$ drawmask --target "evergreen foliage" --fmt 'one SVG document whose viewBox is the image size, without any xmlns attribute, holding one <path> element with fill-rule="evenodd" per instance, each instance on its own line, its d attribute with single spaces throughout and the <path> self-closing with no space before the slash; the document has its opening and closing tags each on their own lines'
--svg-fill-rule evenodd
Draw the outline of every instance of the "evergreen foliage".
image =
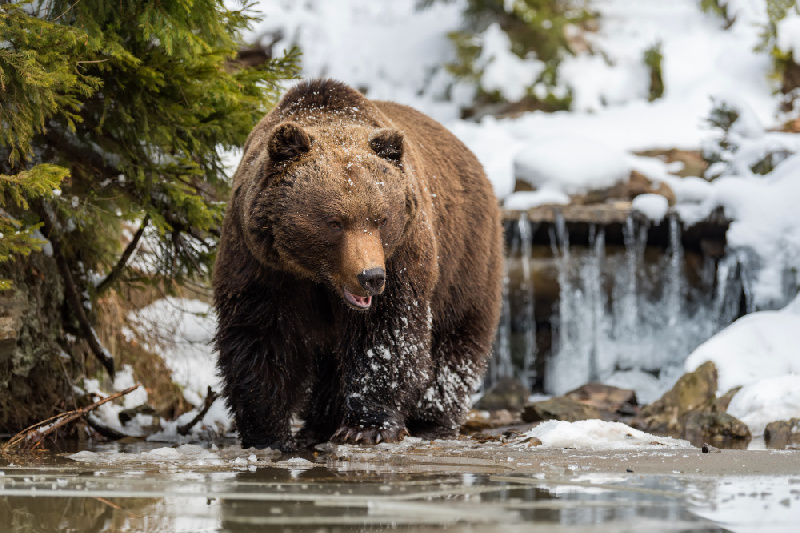
<svg viewBox="0 0 800 533">
<path fill-rule="evenodd" d="M 536 103 L 535 107 L 547 110 L 566 109 L 570 103 L 570 95 L 561 90 L 555 90 L 558 86 L 557 68 L 565 55 L 573 53 L 568 38 L 568 27 L 582 25 L 596 16 L 590 11 L 587 0 L 468 0 L 464 15 L 466 27 L 460 31 L 451 33 L 450 37 L 456 49 L 457 61 L 448 67 L 455 76 L 477 83 L 478 91 L 478 101 L 501 101 L 500 95 L 488 93 L 481 86 L 482 66 L 476 63 L 481 53 L 479 36 L 493 23 L 498 23 L 500 27 L 509 37 L 512 52 L 520 58 L 534 57 L 543 62 L 545 67 L 535 84 L 546 89 L 546 94 L 529 88 L 527 98 Z"/>
<path fill-rule="evenodd" d="M 39 232 L 40 227 L 81 294 L 87 309 L 105 288 L 136 279 L 120 258 L 127 259 L 121 237 L 126 225 L 147 226 L 146 240 L 157 264 L 148 279 L 164 278 L 178 282 L 205 273 L 211 264 L 228 189 L 219 152 L 241 146 L 254 125 L 277 98 L 281 80 L 296 76 L 298 55 L 295 51 L 254 68 L 244 68 L 236 62 L 239 35 L 251 19 L 247 0 L 236 10 L 227 9 L 224 0 L 142 0 L 134 2 L 111 0 L 0 0 L 0 234 L 0 261 L 30 253 L 46 244 Z M 114 284 L 96 282 L 114 272 Z"/>
<path fill-rule="evenodd" d="M 768 22 L 763 30 L 758 50 L 762 51 L 766 50 L 770 52 L 773 62 L 773 77 L 780 86 L 780 90 L 783 95 L 782 111 L 789 112 L 796 108 L 797 100 L 800 96 L 800 58 L 793 57 L 792 51 L 780 49 L 777 44 L 777 27 L 779 22 L 785 18 L 790 11 L 800 14 L 800 8 L 795 0 L 766 0 L 767 8 Z"/>
</svg>

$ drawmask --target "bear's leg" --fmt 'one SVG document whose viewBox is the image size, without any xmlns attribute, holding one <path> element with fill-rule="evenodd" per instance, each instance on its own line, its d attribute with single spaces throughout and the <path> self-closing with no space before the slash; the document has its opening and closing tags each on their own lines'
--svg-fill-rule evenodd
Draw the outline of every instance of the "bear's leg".
<svg viewBox="0 0 800 533">
<path fill-rule="evenodd" d="M 295 436 L 295 440 L 299 446 L 309 448 L 316 444 L 328 441 L 341 424 L 342 418 L 342 402 L 340 390 L 341 376 L 336 358 L 331 354 L 325 353 L 317 356 L 316 371 L 317 378 L 312 386 L 308 404 L 303 415 L 304 425 Z"/>
<path fill-rule="evenodd" d="M 434 378 L 419 400 L 408 421 L 408 428 L 412 435 L 425 438 L 444 438 L 457 436 L 471 405 L 470 396 L 478 389 L 491 349 L 491 329 L 477 327 L 474 320 L 465 320 L 457 327 L 453 327 L 448 331 L 434 333 L 433 349 L 435 369 Z"/>
<path fill-rule="evenodd" d="M 217 336 L 217 345 L 219 352 L 218 367 L 223 378 L 227 404 L 234 416 L 241 439 L 242 447 L 273 448 L 289 451 L 295 449 L 290 427 L 291 416 L 303 398 L 308 380 L 310 364 L 306 364 L 305 359 L 300 351 L 285 342 L 275 341 L 286 337 L 278 335 L 260 335 L 252 328 L 227 328 L 222 327 Z"/>
<path fill-rule="evenodd" d="M 417 400 L 421 391 L 432 378 L 430 348 L 431 331 L 430 308 L 420 303 L 392 300 L 391 296 L 379 300 L 374 310 L 352 320 L 353 331 L 348 332 L 344 353 L 342 382 L 344 396 L 342 425 L 331 438 L 334 442 L 371 444 L 398 441 L 407 435 L 406 416 Z"/>
</svg>

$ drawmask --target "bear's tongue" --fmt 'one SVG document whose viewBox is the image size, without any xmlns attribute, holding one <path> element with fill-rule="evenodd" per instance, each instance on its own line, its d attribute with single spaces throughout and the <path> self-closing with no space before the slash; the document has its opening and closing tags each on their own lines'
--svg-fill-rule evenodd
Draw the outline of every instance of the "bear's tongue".
<svg viewBox="0 0 800 533">
<path fill-rule="evenodd" d="M 363 297 L 357 296 L 351 293 L 345 288 L 343 288 L 343 293 L 347 301 L 358 308 L 365 309 L 369 308 L 371 304 L 371 296 Z"/>
</svg>

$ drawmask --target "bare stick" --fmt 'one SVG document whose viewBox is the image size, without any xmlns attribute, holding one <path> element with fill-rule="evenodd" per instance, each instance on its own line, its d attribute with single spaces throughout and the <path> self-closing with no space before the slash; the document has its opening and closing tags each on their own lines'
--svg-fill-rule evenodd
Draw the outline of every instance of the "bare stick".
<svg viewBox="0 0 800 533">
<path fill-rule="evenodd" d="M 96 409 L 100 406 L 127 394 L 138 388 L 141 384 L 137 384 L 133 386 L 108 396 L 86 407 L 60 414 L 43 421 L 35 424 L 20 432 L 5 444 L 0 451 L 4 452 L 8 451 L 13 447 L 19 446 L 23 444 L 34 445 L 39 442 L 46 436 L 67 424 L 83 416 Z"/>
<path fill-rule="evenodd" d="M 138 229 L 124 251 L 119 260 L 109 273 L 95 288 L 97 294 L 102 294 L 119 276 L 125 268 L 130 257 L 135 250 L 149 222 L 150 218 L 149 213 L 143 219 Z"/>
<path fill-rule="evenodd" d="M 186 424 L 178 426 L 177 430 L 182 436 L 186 436 L 190 431 L 206 414 L 218 396 L 209 385 L 206 399 L 205 397 L 204 405 L 200 412 L 189 422 Z"/>
</svg>

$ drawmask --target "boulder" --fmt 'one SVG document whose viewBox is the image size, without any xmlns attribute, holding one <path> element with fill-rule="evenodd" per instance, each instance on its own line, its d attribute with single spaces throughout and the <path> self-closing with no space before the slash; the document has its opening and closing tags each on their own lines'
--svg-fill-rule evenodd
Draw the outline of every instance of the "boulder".
<svg viewBox="0 0 800 533">
<path fill-rule="evenodd" d="M 495 385 L 485 392 L 475 406 L 476 409 L 492 410 L 505 409 L 512 411 L 520 411 L 526 403 L 530 393 L 523 383 L 519 379 L 507 377 L 503 377 L 498 379 Z"/>
<path fill-rule="evenodd" d="M 793 418 L 789 420 L 769 422 L 764 431 L 764 437 L 767 444 L 773 448 L 784 448 L 788 445 L 793 444 L 800 444 L 800 418 Z"/>
<path fill-rule="evenodd" d="M 751 440 L 751 433 L 747 425 L 728 413 L 716 411 L 712 408 L 692 411 L 685 414 L 680 421 L 682 427 L 681 437 L 693 442 L 698 442 L 707 440 L 730 439 Z"/>
<path fill-rule="evenodd" d="M 673 387 L 658 400 L 642 409 L 640 417 L 634 422 L 636 427 L 645 431 L 661 433 L 678 434 L 682 433 L 682 426 L 681 419 L 691 411 L 702 409 L 710 405 L 716 400 L 717 380 L 717 371 L 714 363 L 710 361 L 700 366 L 696 371 L 683 375 Z"/>
<path fill-rule="evenodd" d="M 751 433 L 747 425 L 726 412 L 727 406 L 739 388 L 730 390 L 720 398 L 716 398 L 717 382 L 717 371 L 714 363 L 709 361 L 700 366 L 693 372 L 684 374 L 678 381 L 673 388 L 656 401 L 641 410 L 641 414 L 631 424 L 641 430 L 658 433 L 676 435 L 696 443 L 708 440 L 724 439 L 751 440 Z"/>
<path fill-rule="evenodd" d="M 580 401 L 574 398 L 563 396 L 537 402 L 525 406 L 521 414 L 522 420 L 526 422 L 536 422 L 548 420 L 555 420 L 572 422 L 577 421 L 602 418 L 601 412 L 595 408 Z"/>
<path fill-rule="evenodd" d="M 593 407 L 602 413 L 604 419 L 613 419 L 615 415 L 628 416 L 632 416 L 636 414 L 638 410 L 638 404 L 635 391 L 631 389 L 625 389 L 613 386 L 595 382 L 591 382 L 569 392 L 564 396 L 577 400 L 585 405 Z"/>
</svg>

